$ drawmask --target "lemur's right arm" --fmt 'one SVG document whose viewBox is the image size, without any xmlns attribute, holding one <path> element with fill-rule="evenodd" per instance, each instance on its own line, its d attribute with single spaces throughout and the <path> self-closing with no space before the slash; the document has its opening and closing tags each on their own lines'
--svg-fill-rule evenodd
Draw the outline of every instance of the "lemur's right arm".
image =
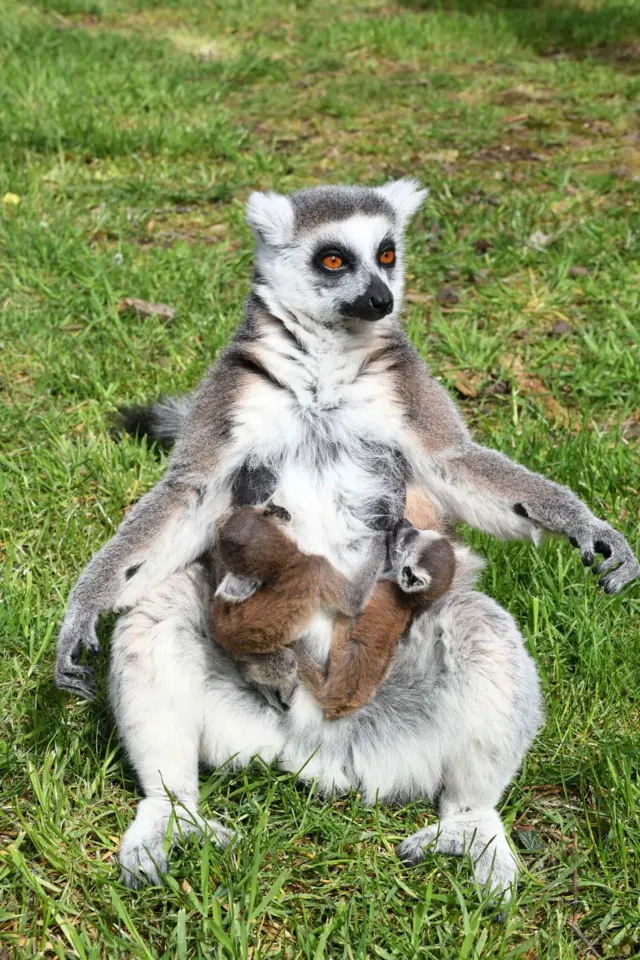
<svg viewBox="0 0 640 960">
<path fill-rule="evenodd" d="M 92 669 L 78 662 L 83 648 L 95 654 L 100 650 L 96 630 L 100 614 L 106 611 L 123 609 L 134 604 L 166 577 L 194 560 L 210 546 L 216 517 L 216 487 L 214 483 L 197 488 L 189 484 L 174 483 L 170 473 L 133 507 L 115 534 L 89 562 L 73 589 L 58 640 L 55 674 L 56 685 L 86 697 L 93 696 Z"/>
<path fill-rule="evenodd" d="M 91 668 L 78 663 L 83 649 L 94 653 L 100 650 L 95 630 L 101 613 L 131 607 L 163 580 L 195 559 L 213 544 L 216 520 L 227 507 L 235 464 L 229 436 L 228 411 L 233 404 L 235 392 L 243 387 L 241 374 L 233 377 L 233 351 L 228 351 L 209 374 L 191 408 L 185 439 L 178 444 L 167 473 L 159 483 L 133 507 L 115 534 L 89 562 L 73 589 L 58 640 L 55 679 L 57 686 L 88 698 L 95 692 Z"/>
</svg>

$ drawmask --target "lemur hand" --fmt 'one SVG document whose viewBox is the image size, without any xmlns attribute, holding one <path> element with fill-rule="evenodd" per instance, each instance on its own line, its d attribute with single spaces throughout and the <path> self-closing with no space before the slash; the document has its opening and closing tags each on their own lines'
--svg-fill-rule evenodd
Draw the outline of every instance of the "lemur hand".
<svg viewBox="0 0 640 960">
<path fill-rule="evenodd" d="M 86 699 L 92 699 L 96 690 L 93 669 L 79 663 L 83 648 L 96 655 L 101 649 L 96 633 L 97 616 L 92 616 L 77 610 L 70 606 L 65 617 L 58 639 L 55 672 L 55 683 L 58 688 L 72 692 Z"/>
<path fill-rule="evenodd" d="M 569 537 L 571 544 L 580 550 L 583 563 L 587 566 L 593 566 L 595 554 L 600 554 L 606 559 L 594 567 L 594 574 L 601 575 L 598 582 L 608 594 L 616 594 L 625 586 L 640 575 L 640 565 L 624 537 L 606 522 L 594 519 L 591 523 Z"/>
</svg>

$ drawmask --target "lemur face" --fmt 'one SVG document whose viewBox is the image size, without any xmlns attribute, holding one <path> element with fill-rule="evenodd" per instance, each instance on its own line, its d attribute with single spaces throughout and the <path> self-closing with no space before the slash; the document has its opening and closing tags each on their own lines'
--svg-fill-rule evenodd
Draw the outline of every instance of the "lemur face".
<svg viewBox="0 0 640 960">
<path fill-rule="evenodd" d="M 415 593 L 429 590 L 434 582 L 455 563 L 452 548 L 447 538 L 433 530 L 418 530 L 407 519 L 402 519 L 395 526 L 388 536 L 388 556 L 389 564 L 400 587 L 407 593 Z"/>
<path fill-rule="evenodd" d="M 366 325 L 395 317 L 400 310 L 404 284 L 403 243 L 407 222 L 427 195 L 414 180 L 393 181 L 381 188 L 347 187 L 323 187 L 299 191 L 287 197 L 276 194 L 252 194 L 247 205 L 247 219 L 257 239 L 256 271 L 254 288 L 275 315 L 294 320 L 306 327 L 361 329 Z"/>
</svg>

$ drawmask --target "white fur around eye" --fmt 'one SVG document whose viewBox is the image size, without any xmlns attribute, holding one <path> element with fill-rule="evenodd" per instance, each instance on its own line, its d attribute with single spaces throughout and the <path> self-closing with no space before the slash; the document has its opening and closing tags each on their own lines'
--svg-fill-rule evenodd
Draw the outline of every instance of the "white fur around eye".
<svg viewBox="0 0 640 960">
<path fill-rule="evenodd" d="M 340 304 L 352 301 L 366 290 L 372 274 L 380 276 L 391 290 L 396 306 L 394 312 L 378 322 L 377 329 L 382 330 L 381 324 L 390 325 L 400 310 L 403 292 L 403 231 L 391 214 L 356 213 L 344 220 L 329 220 L 295 237 L 293 242 L 280 244 L 267 242 L 264 231 L 257 235 L 263 239 L 258 244 L 256 263 L 260 278 L 256 289 L 273 315 L 283 319 L 295 316 L 295 322 L 311 331 L 330 329 L 334 338 L 343 327 Z M 332 282 L 318 282 L 318 271 L 313 259 L 322 248 L 340 248 L 353 254 L 354 266 Z M 396 268 L 388 271 L 378 263 L 379 245 L 390 238 L 394 242 L 396 251 Z"/>
<path fill-rule="evenodd" d="M 418 181 L 412 178 L 402 178 L 395 181 L 391 181 L 378 189 L 381 194 L 392 206 L 402 224 L 406 223 L 420 207 L 428 195 L 428 189 L 422 189 Z"/>
</svg>

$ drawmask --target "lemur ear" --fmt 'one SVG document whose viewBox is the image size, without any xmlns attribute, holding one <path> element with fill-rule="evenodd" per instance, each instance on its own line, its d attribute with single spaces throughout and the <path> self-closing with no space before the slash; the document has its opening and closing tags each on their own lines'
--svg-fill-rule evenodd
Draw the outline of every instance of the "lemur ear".
<svg viewBox="0 0 640 960">
<path fill-rule="evenodd" d="M 419 182 L 412 178 L 403 178 L 392 181 L 377 189 L 392 206 L 402 224 L 406 224 L 423 203 L 429 191 L 421 188 Z"/>
<path fill-rule="evenodd" d="M 294 218 L 293 208 L 288 198 L 272 191 L 267 192 L 255 192 L 251 193 L 246 204 L 245 215 L 246 220 L 257 238 L 270 245 L 275 246 L 284 244 L 291 240 L 293 234 Z"/>
</svg>

